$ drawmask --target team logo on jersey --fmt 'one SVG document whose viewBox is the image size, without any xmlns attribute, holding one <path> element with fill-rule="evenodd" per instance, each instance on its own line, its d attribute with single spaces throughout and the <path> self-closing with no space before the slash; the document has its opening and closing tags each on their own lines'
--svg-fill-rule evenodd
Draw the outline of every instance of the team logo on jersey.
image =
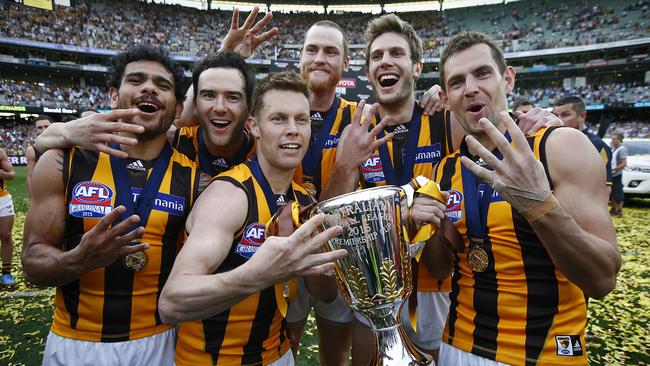
<svg viewBox="0 0 650 366">
<path fill-rule="evenodd" d="M 562 356 L 583 356 L 583 347 L 581 346 L 580 337 L 577 335 L 562 335 L 560 336 L 555 336 L 556 344 L 557 355 Z"/>
<path fill-rule="evenodd" d="M 250 259 L 254 253 L 255 253 L 265 240 L 266 235 L 265 232 L 265 225 L 258 223 L 252 223 L 247 226 L 243 232 L 241 241 L 237 245 L 234 252 L 245 258 Z"/>
<path fill-rule="evenodd" d="M 442 156 L 441 155 L 441 143 L 435 143 L 437 144 L 426 146 L 422 146 L 417 148 L 415 159 L 415 164 L 428 163 L 436 163 L 440 161 Z"/>
<path fill-rule="evenodd" d="M 72 196 L 69 206 L 69 214 L 74 217 L 83 218 L 101 218 L 112 211 L 111 200 L 114 194 L 110 188 L 102 183 L 90 181 L 84 181 L 76 184 L 73 189 Z"/>
<path fill-rule="evenodd" d="M 446 205 L 445 214 L 450 220 L 453 223 L 457 222 L 462 220 L 462 205 L 463 195 L 460 191 L 456 190 L 449 190 L 449 198 Z"/>
<path fill-rule="evenodd" d="M 380 156 L 377 154 L 372 154 L 366 161 L 362 166 L 362 173 L 365 181 L 369 183 L 375 183 L 380 182 L 385 180 L 383 169 Z"/>
</svg>

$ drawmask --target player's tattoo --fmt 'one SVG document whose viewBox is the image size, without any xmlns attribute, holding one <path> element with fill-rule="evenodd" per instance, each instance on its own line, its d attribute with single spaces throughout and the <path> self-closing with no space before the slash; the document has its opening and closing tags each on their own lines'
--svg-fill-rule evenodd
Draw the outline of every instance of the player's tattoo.
<svg viewBox="0 0 650 366">
<path fill-rule="evenodd" d="M 63 157 L 63 153 L 59 153 L 61 152 L 57 153 L 57 157 L 56 159 L 57 165 L 57 169 L 61 172 L 63 172 L 63 162 L 64 158 Z"/>
</svg>

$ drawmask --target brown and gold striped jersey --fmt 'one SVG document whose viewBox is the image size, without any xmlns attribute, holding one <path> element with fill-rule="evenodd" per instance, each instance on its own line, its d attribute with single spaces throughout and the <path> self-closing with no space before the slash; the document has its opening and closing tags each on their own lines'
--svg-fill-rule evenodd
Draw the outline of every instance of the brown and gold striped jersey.
<svg viewBox="0 0 650 366">
<path fill-rule="evenodd" d="M 450 200 L 447 205 L 447 215 L 457 228 L 466 241 L 465 251 L 457 255 L 452 282 L 451 302 L 449 315 L 443 337 L 443 341 L 460 349 L 486 358 L 513 365 L 587 365 L 584 334 L 586 322 L 586 308 L 585 297 L 581 289 L 571 282 L 555 267 L 542 243 L 524 217 L 483 182 L 473 187 L 464 187 L 460 160 L 461 152 L 457 151 L 443 159 L 435 171 L 435 179 L 443 190 L 450 191 Z M 488 191 L 484 198 L 486 226 L 481 246 L 487 254 L 488 264 L 483 272 L 473 271 L 467 260 L 471 247 L 468 239 L 467 216 L 467 206 L 479 204 L 466 202 L 466 193 L 471 189 L 476 190 L 478 196 Z M 541 130 L 528 138 L 529 145 L 548 172 L 544 144 L 554 128 Z"/>
<path fill-rule="evenodd" d="M 188 322 L 180 324 L 175 358 L 176 365 L 217 365 L 221 366 L 248 365 L 266 365 L 278 359 L 288 351 L 290 346 L 285 330 L 285 323 L 276 301 L 275 288 L 272 286 L 257 293 L 253 294 L 224 312 L 199 321 Z M 216 272 L 225 272 L 244 264 L 265 241 L 265 223 L 269 221 L 273 214 L 275 205 L 268 202 L 276 197 L 264 187 L 265 177 L 258 177 L 251 166 L 257 161 L 253 160 L 239 165 L 226 172 L 219 175 L 214 180 L 226 181 L 240 188 L 246 193 L 248 200 L 248 212 L 246 221 L 236 234 L 227 256 Z M 295 182 L 292 183 L 293 199 L 305 206 L 313 201 L 306 191 Z"/>
<path fill-rule="evenodd" d="M 198 189 L 198 170 L 196 164 L 184 155 L 170 148 L 171 156 L 154 201 L 141 241 L 149 244 L 147 265 L 140 272 L 134 272 L 126 268 L 120 258 L 108 266 L 95 269 L 82 275 L 78 280 L 57 288 L 52 332 L 63 337 L 85 341 L 106 342 L 116 342 L 136 339 L 153 335 L 172 328 L 161 323 L 157 307 L 158 298 L 172 267 L 176 254 L 184 240 L 184 224 Z M 116 193 L 116 184 L 109 155 L 78 148 L 73 148 L 65 151 L 63 169 L 66 202 L 68 213 L 66 220 L 64 250 L 72 250 L 78 245 L 83 235 L 95 226 L 100 219 L 115 207 Z M 136 196 L 143 189 L 134 185 L 128 194 Z"/>
</svg>

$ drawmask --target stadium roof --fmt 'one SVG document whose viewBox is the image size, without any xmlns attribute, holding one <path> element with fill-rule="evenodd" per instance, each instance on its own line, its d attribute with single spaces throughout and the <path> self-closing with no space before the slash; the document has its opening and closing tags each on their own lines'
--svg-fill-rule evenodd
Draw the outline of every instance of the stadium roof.
<svg viewBox="0 0 650 366">
<path fill-rule="evenodd" d="M 229 10 L 236 7 L 244 11 L 250 10 L 253 6 L 258 6 L 263 9 L 269 7 L 274 11 L 314 11 L 323 12 L 325 7 L 330 11 L 353 12 L 380 12 L 383 6 L 385 11 L 393 12 L 406 11 L 441 10 L 454 8 L 507 3 L 521 0 L 441 0 L 437 1 L 389 0 L 231 0 L 227 1 L 205 0 L 163 0 L 162 2 L 168 4 L 175 4 L 202 9 L 208 9 L 209 2 L 212 9 L 219 9 Z M 152 0 L 145 0 L 151 3 Z M 160 0 L 154 2 L 160 3 Z"/>
</svg>

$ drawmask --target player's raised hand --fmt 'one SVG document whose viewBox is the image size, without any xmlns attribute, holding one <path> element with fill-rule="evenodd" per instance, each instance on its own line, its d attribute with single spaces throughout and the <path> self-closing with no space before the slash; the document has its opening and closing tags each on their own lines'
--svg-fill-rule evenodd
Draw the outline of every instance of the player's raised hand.
<svg viewBox="0 0 650 366">
<path fill-rule="evenodd" d="M 439 85 L 435 84 L 423 95 L 419 102 L 420 107 L 422 108 L 425 115 L 432 115 L 438 112 L 445 110 L 445 106 L 441 99 L 439 95 L 441 88 Z"/>
<path fill-rule="evenodd" d="M 502 133 L 498 131 L 495 125 L 486 118 L 482 118 L 479 122 L 481 127 L 489 137 L 503 156 L 501 161 L 472 136 L 467 136 L 466 140 L 469 148 L 477 153 L 493 170 L 486 169 L 465 156 L 461 158 L 462 164 L 482 180 L 489 184 L 508 202 L 520 212 L 524 212 L 542 202 L 551 194 L 550 187 L 544 168 L 541 162 L 537 160 L 524 135 L 507 112 L 501 112 L 500 118 L 512 138 L 511 144 Z"/>
<path fill-rule="evenodd" d="M 344 165 L 350 169 L 358 169 L 370 156 L 378 147 L 385 143 L 393 137 L 392 133 L 385 134 L 382 138 L 377 138 L 379 134 L 391 120 L 389 116 L 383 119 L 373 127 L 372 122 L 378 110 L 378 104 L 374 104 L 369 107 L 366 106 L 366 101 L 362 100 L 358 105 L 350 125 L 346 126 L 341 135 L 336 154 L 336 164 L 340 166 Z"/>
<path fill-rule="evenodd" d="M 139 142 L 136 138 L 118 135 L 118 133 L 138 134 L 144 132 L 144 127 L 137 125 L 120 121 L 135 117 L 140 111 L 136 108 L 129 109 L 118 109 L 105 113 L 98 113 L 71 121 L 65 123 L 63 127 L 63 136 L 65 147 L 78 146 L 91 150 L 106 153 L 121 158 L 127 158 L 128 154 L 123 151 L 111 148 L 108 144 L 114 144 L 135 145 Z"/>
<path fill-rule="evenodd" d="M 258 46 L 270 39 L 278 33 L 278 30 L 275 26 L 267 31 L 262 32 L 273 18 L 272 12 L 265 14 L 263 18 L 253 25 L 254 22 L 259 12 L 259 7 L 254 7 L 241 27 L 239 25 L 239 11 L 236 7 L 233 11 L 231 23 L 231 27 L 222 42 L 220 51 L 229 51 L 237 53 L 245 58 L 250 57 Z"/>
</svg>

